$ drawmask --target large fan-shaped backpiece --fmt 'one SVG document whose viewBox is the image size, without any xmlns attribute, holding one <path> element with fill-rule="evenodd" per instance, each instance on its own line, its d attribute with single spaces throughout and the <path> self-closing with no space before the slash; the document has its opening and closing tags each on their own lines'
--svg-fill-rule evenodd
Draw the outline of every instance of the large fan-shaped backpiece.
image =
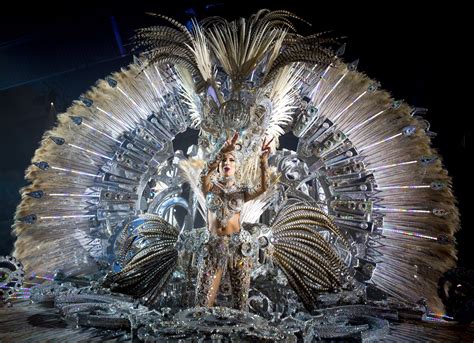
<svg viewBox="0 0 474 343">
<path fill-rule="evenodd" d="M 296 126 L 295 134 L 300 138 L 298 149 L 305 158 L 310 172 L 324 176 L 320 184 L 329 194 L 328 211 L 335 216 L 336 225 L 353 233 L 358 232 L 366 236 L 367 247 L 365 256 L 360 256 L 360 263 L 368 263 L 372 282 L 390 294 L 415 301 L 428 298 L 430 305 L 438 309 L 442 307 L 434 293 L 438 279 L 444 271 L 452 267 L 455 262 L 453 235 L 458 227 L 458 213 L 450 187 L 450 180 L 436 153 L 431 147 L 427 122 L 417 116 L 417 110 L 399 101 L 393 101 L 387 92 L 378 89 L 377 83 L 354 70 L 355 64 L 338 64 L 328 69 L 308 89 L 311 99 L 306 113 L 301 116 Z"/>
</svg>

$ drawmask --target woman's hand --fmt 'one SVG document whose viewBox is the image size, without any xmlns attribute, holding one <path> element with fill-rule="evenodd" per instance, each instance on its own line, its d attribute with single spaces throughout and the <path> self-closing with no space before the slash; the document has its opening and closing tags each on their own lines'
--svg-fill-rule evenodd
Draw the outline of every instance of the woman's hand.
<svg viewBox="0 0 474 343">
<path fill-rule="evenodd" d="M 221 150 L 222 153 L 225 153 L 230 152 L 235 150 L 235 146 L 238 138 L 239 137 L 239 133 L 237 132 L 236 131 L 231 139 L 227 139 L 222 149 Z"/>
</svg>

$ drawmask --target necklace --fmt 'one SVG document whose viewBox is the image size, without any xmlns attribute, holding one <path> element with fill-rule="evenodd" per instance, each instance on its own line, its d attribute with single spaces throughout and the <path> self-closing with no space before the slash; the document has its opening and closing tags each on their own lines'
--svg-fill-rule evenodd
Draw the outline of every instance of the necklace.
<svg viewBox="0 0 474 343">
<path fill-rule="evenodd" d="M 226 189 L 230 189 L 236 186 L 235 176 L 221 176 L 218 180 Z"/>
</svg>

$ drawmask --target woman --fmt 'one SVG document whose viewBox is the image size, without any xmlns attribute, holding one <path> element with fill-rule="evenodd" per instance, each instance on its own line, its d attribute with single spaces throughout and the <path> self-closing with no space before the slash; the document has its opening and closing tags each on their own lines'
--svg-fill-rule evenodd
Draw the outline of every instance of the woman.
<svg viewBox="0 0 474 343">
<path fill-rule="evenodd" d="M 247 187 L 243 187 L 236 183 L 235 178 L 236 167 L 235 148 L 239 133 L 235 133 L 233 137 L 225 142 L 223 147 L 214 160 L 208 162 L 201 174 L 201 184 L 203 193 L 206 197 L 208 216 L 207 220 L 210 237 L 203 252 L 199 266 L 196 294 L 196 305 L 209 307 L 214 305 L 220 284 L 225 272 L 228 270 L 232 289 L 233 307 L 242 310 L 246 310 L 252 264 L 252 257 L 243 256 L 239 248 L 239 235 L 241 230 L 240 213 L 244 203 L 253 199 L 264 193 L 267 188 L 267 178 L 268 156 L 271 149 L 265 139 L 262 145 L 262 153 L 260 157 L 261 181 L 257 189 L 250 191 Z M 212 175 L 217 168 L 220 176 L 216 183 L 212 181 Z"/>
</svg>

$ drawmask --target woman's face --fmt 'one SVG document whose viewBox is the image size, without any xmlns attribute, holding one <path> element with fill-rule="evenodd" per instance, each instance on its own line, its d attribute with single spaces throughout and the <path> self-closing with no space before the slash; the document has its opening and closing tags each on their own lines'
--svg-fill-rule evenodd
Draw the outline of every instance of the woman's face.
<svg viewBox="0 0 474 343">
<path fill-rule="evenodd" d="M 235 158 L 233 154 L 231 153 L 225 153 L 223 157 L 220 167 L 221 175 L 225 176 L 226 177 L 234 176 L 235 172 L 236 163 L 235 162 Z"/>
</svg>

